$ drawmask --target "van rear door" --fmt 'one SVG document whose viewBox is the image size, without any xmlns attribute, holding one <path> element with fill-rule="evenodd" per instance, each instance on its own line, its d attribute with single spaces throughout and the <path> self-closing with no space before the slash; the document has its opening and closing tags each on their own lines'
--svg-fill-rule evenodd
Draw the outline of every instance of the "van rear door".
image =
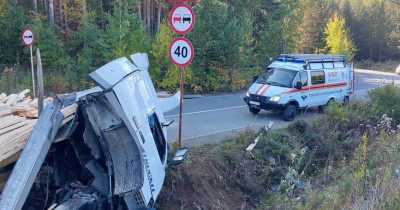
<svg viewBox="0 0 400 210">
<path fill-rule="evenodd" d="M 352 62 L 346 65 L 346 66 L 348 77 L 349 90 L 349 94 L 353 94 L 354 92 L 354 67 Z"/>
</svg>

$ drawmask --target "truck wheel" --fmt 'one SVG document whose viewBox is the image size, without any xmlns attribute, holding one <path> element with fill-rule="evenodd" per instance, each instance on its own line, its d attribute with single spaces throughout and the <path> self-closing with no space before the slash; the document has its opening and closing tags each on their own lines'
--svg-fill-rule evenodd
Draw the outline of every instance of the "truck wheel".
<svg viewBox="0 0 400 210">
<path fill-rule="evenodd" d="M 283 113 L 283 117 L 285 121 L 293 121 L 295 118 L 297 113 L 297 109 L 296 106 L 292 105 L 293 104 L 288 104 Z"/>
<path fill-rule="evenodd" d="M 260 109 L 251 107 L 249 107 L 249 111 L 253 114 L 258 114 L 260 111 Z"/>
</svg>

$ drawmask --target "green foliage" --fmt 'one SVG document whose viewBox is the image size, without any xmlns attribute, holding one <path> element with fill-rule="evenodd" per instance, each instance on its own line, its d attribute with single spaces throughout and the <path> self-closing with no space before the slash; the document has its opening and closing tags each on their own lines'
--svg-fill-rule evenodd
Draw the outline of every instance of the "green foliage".
<svg viewBox="0 0 400 210">
<path fill-rule="evenodd" d="M 400 89 L 393 84 L 389 84 L 382 87 L 374 89 L 368 92 L 368 96 L 370 97 L 371 101 L 371 106 L 373 110 L 374 115 L 380 117 L 385 114 L 391 118 L 393 119 L 395 125 L 399 124 L 400 122 Z"/>
<path fill-rule="evenodd" d="M 136 1 L 123 1 L 119 0 L 114 2 L 113 3 L 114 8 L 112 13 L 108 13 L 106 17 L 108 21 L 107 29 L 106 31 L 108 44 L 111 50 L 112 57 L 117 58 L 130 55 L 139 52 L 149 52 L 150 48 L 150 38 L 146 35 L 144 26 L 141 23 L 136 13 L 129 12 L 136 8 Z"/>
<path fill-rule="evenodd" d="M 299 41 L 299 51 L 303 53 L 318 53 L 320 49 L 322 49 L 325 45 L 325 41 L 323 40 L 325 20 L 324 18 L 321 18 L 323 13 L 322 6 L 320 1 L 310 0 L 301 1 L 301 11 L 303 12 L 302 17 L 302 21 L 299 25 L 298 29 L 301 35 L 301 39 Z"/>
<path fill-rule="evenodd" d="M 67 93 L 70 88 L 71 90 L 72 83 L 71 78 L 74 74 L 74 72 L 71 73 L 72 68 L 74 65 L 72 59 L 68 55 L 65 48 L 63 43 L 58 39 L 59 35 L 55 27 L 49 27 L 39 19 L 34 21 L 32 28 L 35 33 L 34 54 L 40 48 L 41 61 L 44 74 L 44 78 L 45 94 L 49 94 L 49 92 L 58 93 Z M 36 55 L 33 60 L 36 61 Z"/>
<path fill-rule="evenodd" d="M 185 35 L 193 44 L 195 53 L 194 60 L 185 70 L 185 92 L 207 93 L 225 91 L 235 91 L 248 88 L 253 76 L 268 65 L 270 57 L 276 58 L 280 53 L 342 53 L 347 55 L 348 59 L 378 61 L 393 60 L 394 64 L 400 57 L 400 5 L 394 1 L 386 0 L 265 0 L 244 1 L 236 0 L 204 0 L 190 3 L 196 14 L 196 23 L 191 31 Z M 143 6 L 144 0 L 112 1 L 98 2 L 93 0 L 85 1 L 54 1 L 55 17 L 55 24 L 49 25 L 46 11 L 43 4 L 38 5 L 39 9 L 37 18 L 33 18 L 32 6 L 29 1 L 0 0 L 0 74 L 6 67 L 19 66 L 20 71 L 16 73 L 19 78 L 23 78 L 30 67 L 29 49 L 22 44 L 19 38 L 24 27 L 33 28 L 36 35 L 36 40 L 33 46 L 34 50 L 40 48 L 46 78 L 46 90 L 68 92 L 84 89 L 94 85 L 85 77 L 88 73 L 117 58 L 139 52 L 149 53 L 150 62 L 150 73 L 157 88 L 173 92 L 179 87 L 179 69 L 169 61 L 167 50 L 172 39 L 176 36 L 165 22 L 160 25 L 158 20 L 167 20 L 169 13 L 165 11 L 173 5 L 163 2 L 155 3 L 148 7 Z"/>
<path fill-rule="evenodd" d="M 188 39 L 191 40 L 195 50 L 195 56 L 191 66 L 193 74 L 190 85 L 194 92 L 212 92 L 230 89 L 233 84 L 233 78 L 234 72 L 241 64 L 239 61 L 243 55 L 245 43 L 244 37 L 245 33 L 238 20 L 229 18 L 226 8 L 226 5 L 220 2 L 212 0 L 204 0 L 196 4 L 194 8 L 196 15 L 196 25 L 188 35 Z"/>
<path fill-rule="evenodd" d="M 345 27 L 345 19 L 341 17 L 335 12 L 331 18 L 329 20 L 326 26 L 325 33 L 327 35 L 326 40 L 326 52 L 332 54 L 342 54 L 346 55 L 348 61 L 351 61 L 353 59 L 356 49 L 354 44 L 349 36 L 348 32 Z"/>
<path fill-rule="evenodd" d="M 152 43 L 151 52 L 150 63 L 151 63 L 150 67 L 149 72 L 153 79 L 154 83 L 158 88 L 172 92 L 179 90 L 180 84 L 180 68 L 174 66 L 172 62 L 169 58 L 168 52 L 169 46 L 175 36 L 175 34 L 169 25 L 164 21 L 160 26 L 159 32 L 156 36 Z M 189 83 L 186 81 L 190 81 L 191 75 L 191 69 L 187 67 L 184 74 L 184 83 Z"/>
<path fill-rule="evenodd" d="M 12 65 L 16 63 L 20 63 L 20 60 L 16 59 L 28 58 L 29 53 L 23 53 L 23 49 L 26 48 L 23 44 L 20 38 L 28 17 L 27 15 L 24 15 L 24 11 L 21 5 L 18 4 L 18 1 L 14 0 L 0 0 L 0 60 L 0 64 Z M 23 64 L 25 64 L 26 60 L 23 60 Z"/>
<path fill-rule="evenodd" d="M 82 26 L 80 31 L 75 32 L 76 36 L 75 45 L 78 46 L 77 59 L 77 68 L 75 71 L 75 75 L 87 75 L 94 70 L 98 68 L 114 58 L 115 57 L 111 56 L 110 48 L 107 44 L 105 32 L 100 29 L 96 23 L 96 15 L 94 12 L 88 14 L 83 21 Z M 88 79 L 87 77 L 81 77 L 77 76 L 75 80 L 76 87 L 72 88 L 78 90 L 90 87 L 92 83 Z"/>
</svg>

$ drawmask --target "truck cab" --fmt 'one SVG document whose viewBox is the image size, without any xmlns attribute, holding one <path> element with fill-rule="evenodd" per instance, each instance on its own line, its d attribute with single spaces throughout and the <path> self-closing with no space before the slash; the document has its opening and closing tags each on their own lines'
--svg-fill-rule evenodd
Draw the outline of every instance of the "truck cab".
<svg viewBox="0 0 400 210">
<path fill-rule="evenodd" d="M 24 204 L 34 210 L 37 198 L 45 194 L 54 204 L 47 203 L 47 199 L 40 207 L 46 206 L 58 210 L 73 209 L 86 210 L 115 209 L 152 209 L 162 187 L 167 169 L 172 165 L 180 164 L 186 156 L 187 148 L 180 148 L 172 159 L 168 161 L 170 150 L 168 144 L 166 127 L 172 123 L 164 120 L 163 113 L 178 106 L 179 92 L 170 98 L 159 102 L 148 72 L 149 62 L 146 54 L 137 53 L 131 56 L 131 61 L 125 57 L 117 59 L 92 72 L 88 76 L 98 85 L 91 89 L 56 97 L 55 102 L 51 104 L 47 104 L 32 133 L 52 133 L 42 141 L 42 138 L 30 138 L 27 143 L 27 147 L 33 149 L 22 152 L 23 159 L 18 160 L 11 176 L 2 194 L 0 201 L 2 209 L 20 209 Z M 76 110 L 71 115 L 71 121 L 59 128 L 64 115 L 59 111 L 62 106 L 67 107 L 75 106 Z M 19 177 L 27 177 L 27 182 L 20 185 Z M 29 151 L 43 158 L 33 159 Z M 24 160 L 29 160 L 29 167 L 25 165 Z M 48 122 L 51 126 L 42 126 L 44 122 Z M 36 184 L 31 189 L 34 179 Z M 39 151 L 36 147 L 43 148 Z"/>
<path fill-rule="evenodd" d="M 339 102 L 345 102 L 349 100 L 349 96 L 354 90 L 353 84 L 354 74 L 352 63 L 346 64 L 346 57 L 341 55 L 303 54 L 282 54 L 277 60 L 273 62 L 264 70 L 260 76 L 254 78 L 254 82 L 250 87 L 245 95 L 244 100 L 249 107 L 249 111 L 253 114 L 258 114 L 261 109 L 282 111 L 284 120 L 289 121 L 294 120 L 298 110 L 326 105 L 330 101 L 335 100 Z"/>
</svg>

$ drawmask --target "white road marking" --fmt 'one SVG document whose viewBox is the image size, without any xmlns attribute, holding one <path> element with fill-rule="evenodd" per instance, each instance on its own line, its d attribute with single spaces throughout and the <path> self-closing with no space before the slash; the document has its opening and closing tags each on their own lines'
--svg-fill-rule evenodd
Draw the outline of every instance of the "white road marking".
<svg viewBox="0 0 400 210">
<path fill-rule="evenodd" d="M 244 126 L 233 128 L 228 129 L 220 131 L 212 132 L 200 135 L 189 137 L 191 138 L 182 139 L 185 140 L 190 140 L 199 138 L 207 136 L 219 134 L 231 131 L 233 132 L 237 130 L 245 128 L 250 126 L 251 125 L 246 125 L 248 126 Z M 251 126 L 261 126 L 267 124 L 264 122 L 262 123 L 252 124 Z"/>
<path fill-rule="evenodd" d="M 198 114 L 203 113 L 217 111 L 226 110 L 240 108 L 247 107 L 247 105 L 244 105 L 240 106 L 231 107 L 223 108 L 215 109 L 200 111 L 188 113 L 184 113 L 183 116 L 188 115 Z M 180 115 L 178 114 L 174 115 L 169 115 L 164 117 L 176 117 Z"/>
</svg>

